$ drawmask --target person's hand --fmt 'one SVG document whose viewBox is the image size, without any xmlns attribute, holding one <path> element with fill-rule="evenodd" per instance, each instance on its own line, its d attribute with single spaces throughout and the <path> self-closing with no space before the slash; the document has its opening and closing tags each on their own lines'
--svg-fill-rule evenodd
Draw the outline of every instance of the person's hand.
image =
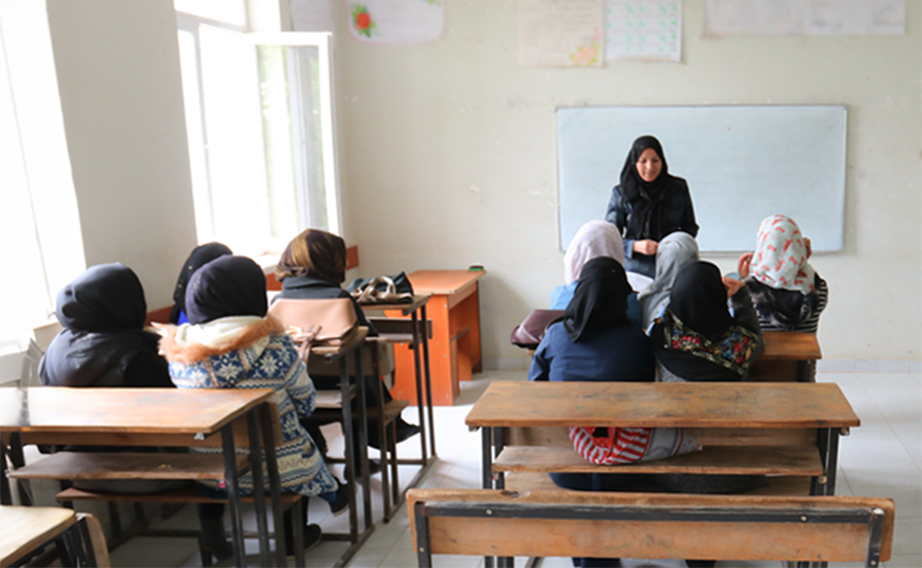
<svg viewBox="0 0 922 568">
<path fill-rule="evenodd" d="M 646 239 L 642 240 L 636 240 L 633 245 L 634 252 L 648 256 L 652 256 L 656 254 L 658 247 L 658 242 L 651 240 Z"/>
<path fill-rule="evenodd" d="M 809 238 L 804 237 L 803 239 L 806 250 L 806 255 L 808 259 L 812 254 L 812 251 L 811 242 Z"/>
<path fill-rule="evenodd" d="M 738 292 L 745 284 L 740 280 L 739 280 L 724 276 L 722 279 L 724 285 L 727 290 L 727 297 L 730 298 Z"/>
<path fill-rule="evenodd" d="M 750 271 L 750 267 L 753 256 L 753 252 L 748 252 L 741 255 L 738 262 L 738 269 L 737 271 L 741 280 L 745 278 L 749 275 Z"/>
</svg>

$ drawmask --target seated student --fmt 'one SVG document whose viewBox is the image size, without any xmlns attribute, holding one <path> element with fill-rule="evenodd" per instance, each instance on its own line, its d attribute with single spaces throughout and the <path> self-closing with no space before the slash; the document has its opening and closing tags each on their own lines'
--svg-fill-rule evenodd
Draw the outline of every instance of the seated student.
<svg viewBox="0 0 922 568">
<path fill-rule="evenodd" d="M 221 243 L 213 242 L 195 247 L 184 263 L 176 284 L 173 297 L 174 302 L 169 319 L 170 323 L 178 325 L 189 322 L 184 311 L 185 293 L 186 287 L 194 272 L 203 265 L 221 256 L 233 254 L 230 248 Z"/>
<path fill-rule="evenodd" d="M 637 296 L 642 317 L 643 330 L 648 330 L 653 321 L 661 315 L 668 304 L 670 292 L 681 267 L 690 262 L 699 260 L 699 250 L 695 238 L 684 232 L 678 231 L 670 234 L 662 239 L 658 246 L 656 254 L 656 270 L 655 277 L 651 285 Z"/>
<path fill-rule="evenodd" d="M 564 285 L 556 287 L 552 292 L 550 310 L 565 310 L 573 297 L 582 269 L 587 262 L 598 257 L 610 257 L 623 266 L 624 252 L 621 234 L 616 226 L 606 221 L 592 220 L 583 225 L 574 236 L 564 256 Z M 629 320 L 640 327 L 640 309 L 636 295 L 631 289 L 628 299 L 627 315 Z"/>
<path fill-rule="evenodd" d="M 622 266 L 613 258 L 597 257 L 583 265 L 574 296 L 567 306 L 563 321 L 552 324 L 537 350 L 529 374 L 529 380 L 576 381 L 652 381 L 654 377 L 654 360 L 648 339 L 640 329 L 629 322 L 626 315 L 627 299 L 631 289 Z M 592 463 L 608 465 L 658 459 L 700 449 L 696 441 L 681 430 L 669 428 L 581 428 L 570 428 L 570 437 L 575 449 Z M 559 486 L 575 490 L 607 491 L 624 489 L 642 480 L 643 476 L 619 474 L 551 473 L 551 479 Z M 617 566 L 615 559 L 583 559 L 574 559 L 577 566 Z"/>
<path fill-rule="evenodd" d="M 337 235 L 316 229 L 307 229 L 292 240 L 283 252 L 277 265 L 276 276 L 282 285 L 282 289 L 275 299 L 323 299 L 350 298 L 355 309 L 358 324 L 369 328 L 369 337 L 377 336 L 378 332 L 365 316 L 361 307 L 341 285 L 345 281 L 346 249 L 344 240 Z M 401 442 L 420 432 L 419 426 L 409 424 L 399 416 L 396 420 L 397 442 Z M 333 376 L 313 376 L 314 382 L 319 389 L 339 389 L 339 375 Z M 378 406 L 374 381 L 378 378 L 365 376 L 366 406 L 371 407 Z M 367 423 L 368 429 L 368 445 L 378 448 L 377 420 L 369 419 Z M 384 403 L 393 400 L 388 390 L 383 388 Z"/>
<path fill-rule="evenodd" d="M 267 315 L 266 281 L 261 268 L 249 258 L 237 256 L 221 256 L 195 271 L 188 283 L 184 303 L 189 324 L 165 327 L 161 348 L 170 364 L 170 372 L 177 387 L 185 389 L 210 388 L 275 388 L 283 441 L 276 449 L 283 493 L 303 494 L 305 518 L 299 521 L 306 524 L 307 496 L 318 495 L 329 503 L 334 515 L 344 511 L 348 503 L 348 486 L 339 484 L 331 474 L 309 435 L 298 423 L 298 416 L 309 416 L 315 409 L 315 389 L 293 344 L 278 321 Z M 201 545 L 220 557 L 228 552 L 221 523 L 223 505 L 200 508 L 203 525 Z M 320 526 L 310 525 L 305 535 L 307 548 L 320 542 Z M 253 483 L 251 473 L 240 478 L 239 486 L 241 495 L 252 495 Z M 218 481 L 201 481 L 205 493 L 224 497 Z M 289 546 L 293 542 L 291 524 L 290 520 L 285 522 Z M 192 451 L 213 452 L 213 448 L 192 448 Z"/>
<path fill-rule="evenodd" d="M 756 252 L 743 253 L 739 261 L 739 274 L 751 295 L 762 330 L 792 331 L 816 333 L 821 312 L 826 308 L 828 294 L 828 288 L 826 283 L 808 262 L 811 253 L 810 240 L 803 236 L 794 220 L 784 215 L 772 215 L 761 222 L 758 232 Z"/>
<path fill-rule="evenodd" d="M 658 318 L 651 329 L 650 336 L 657 362 L 660 382 L 693 381 L 739 381 L 745 379 L 750 365 L 764 350 L 764 342 L 752 304 L 743 282 L 727 277 L 723 279 L 717 266 L 708 262 L 696 261 L 681 267 L 670 294 L 670 301 L 662 317 Z M 728 310 L 728 297 L 734 311 L 734 316 Z"/>
</svg>

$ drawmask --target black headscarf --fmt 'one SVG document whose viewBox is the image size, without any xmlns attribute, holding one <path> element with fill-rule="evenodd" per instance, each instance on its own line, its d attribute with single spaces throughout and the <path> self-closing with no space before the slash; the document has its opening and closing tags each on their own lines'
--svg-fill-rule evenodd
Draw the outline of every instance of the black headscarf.
<svg viewBox="0 0 922 568">
<path fill-rule="evenodd" d="M 625 233 L 625 237 L 639 239 L 647 238 L 659 241 L 664 235 L 662 225 L 663 210 L 662 202 L 669 189 L 675 184 L 676 179 L 668 173 L 668 166 L 660 143 L 654 136 L 644 135 L 635 140 L 623 166 L 620 176 L 620 188 L 624 201 L 632 206 Z M 663 164 L 657 179 L 651 182 L 644 181 L 637 171 L 636 164 L 644 150 L 653 148 Z"/>
<path fill-rule="evenodd" d="M 727 302 L 727 290 L 724 284 L 718 267 L 710 262 L 698 261 L 686 265 L 681 268 L 670 293 L 669 310 L 689 328 L 713 340 L 724 334 L 734 322 L 728 311 Z"/>
<path fill-rule="evenodd" d="M 586 331 L 611 327 L 625 324 L 629 321 L 626 314 L 627 306 L 627 298 L 631 291 L 623 266 L 615 259 L 608 257 L 596 257 L 583 265 L 574 295 L 564 313 L 564 328 L 571 341 L 577 343 Z"/>
<path fill-rule="evenodd" d="M 59 321 L 65 328 L 52 342 L 41 361 L 39 371 L 42 385 L 81 387 L 86 386 L 147 386 L 151 387 L 172 386 L 165 361 L 158 354 L 158 335 L 142 330 L 146 320 L 146 303 L 141 282 L 131 269 L 119 263 L 93 266 L 60 291 L 56 299 L 56 312 Z"/>
<path fill-rule="evenodd" d="M 185 290 L 194 272 L 203 265 L 221 256 L 233 254 L 230 248 L 223 244 L 217 242 L 213 242 L 196 247 L 185 262 L 177 281 L 173 296 L 174 305 L 171 311 L 169 322 L 175 324 L 179 324 L 180 313 L 184 311 L 185 303 Z"/>
<path fill-rule="evenodd" d="M 676 278 L 670 294 L 670 302 L 662 318 L 658 320 L 651 331 L 650 336 L 657 359 L 670 371 L 682 379 L 693 381 L 739 381 L 747 372 L 758 342 L 758 335 L 737 324 L 729 313 L 727 305 L 727 290 L 723 283 L 718 267 L 708 262 L 698 261 L 684 265 Z"/>
<path fill-rule="evenodd" d="M 186 314 L 191 324 L 203 324 L 220 318 L 234 316 L 249 316 L 266 317 L 268 305 L 266 290 L 266 280 L 262 270 L 252 259 L 240 256 L 222 256 L 209 262 L 195 271 L 187 287 L 185 298 Z"/>
</svg>

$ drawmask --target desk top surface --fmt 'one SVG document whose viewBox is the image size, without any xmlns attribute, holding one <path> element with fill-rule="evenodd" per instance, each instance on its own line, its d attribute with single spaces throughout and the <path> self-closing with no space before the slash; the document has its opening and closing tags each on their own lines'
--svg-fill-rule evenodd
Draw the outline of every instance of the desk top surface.
<svg viewBox="0 0 922 568">
<path fill-rule="evenodd" d="M 0 506 L 0 526 L 5 527 L 0 533 L 0 565 L 9 566 L 26 554 L 62 533 L 76 522 L 76 516 L 73 510 L 62 508 L 50 507 Z"/>
<path fill-rule="evenodd" d="M 89 388 L 34 387 L 25 389 L 13 388 L 0 388 L 0 429 L 29 432 L 190 434 L 200 433 L 211 434 L 256 406 L 269 400 L 275 391 L 268 389 L 217 389 Z"/>
<path fill-rule="evenodd" d="M 816 335 L 811 333 L 772 331 L 765 331 L 763 335 L 765 343 L 765 349 L 759 359 L 813 360 L 820 359 L 822 354 Z"/>
<path fill-rule="evenodd" d="M 832 383 L 654 383 L 493 381 L 466 417 L 468 427 L 552 426 L 584 426 L 734 428 L 833 428 L 859 426 L 860 421 L 837 385 Z"/>
<path fill-rule="evenodd" d="M 409 315 L 428 302 L 432 295 L 431 293 L 415 293 L 410 303 L 360 303 L 364 311 L 378 311 L 401 310 L 404 315 Z"/>
<path fill-rule="evenodd" d="M 364 342 L 367 337 L 369 331 L 369 327 L 359 326 L 352 332 L 346 336 L 341 344 L 327 345 L 311 345 L 310 352 L 315 355 L 327 356 L 331 359 L 336 359 L 350 352 L 350 351 Z"/>
<path fill-rule="evenodd" d="M 415 292 L 423 294 L 446 295 L 454 294 L 480 279 L 486 274 L 485 270 L 478 271 L 460 270 L 419 270 L 407 275 Z"/>
</svg>

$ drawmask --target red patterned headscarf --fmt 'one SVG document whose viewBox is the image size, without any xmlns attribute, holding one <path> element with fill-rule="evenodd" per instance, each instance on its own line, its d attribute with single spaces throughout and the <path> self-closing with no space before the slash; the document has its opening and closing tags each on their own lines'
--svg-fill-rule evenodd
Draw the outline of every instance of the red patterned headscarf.
<svg viewBox="0 0 922 568">
<path fill-rule="evenodd" d="M 795 222 L 785 215 L 776 214 L 763 220 L 759 227 L 756 248 L 751 263 L 750 271 L 755 279 L 772 288 L 797 291 L 805 295 L 813 291 L 815 283 L 815 271 L 807 260 L 807 250 L 803 235 Z"/>
<path fill-rule="evenodd" d="M 346 249 L 344 240 L 340 237 L 331 233 L 315 229 L 307 229 L 292 240 L 283 252 L 276 268 L 276 276 L 279 281 L 291 276 L 307 276 L 322 279 L 337 285 L 345 281 Z"/>
</svg>

